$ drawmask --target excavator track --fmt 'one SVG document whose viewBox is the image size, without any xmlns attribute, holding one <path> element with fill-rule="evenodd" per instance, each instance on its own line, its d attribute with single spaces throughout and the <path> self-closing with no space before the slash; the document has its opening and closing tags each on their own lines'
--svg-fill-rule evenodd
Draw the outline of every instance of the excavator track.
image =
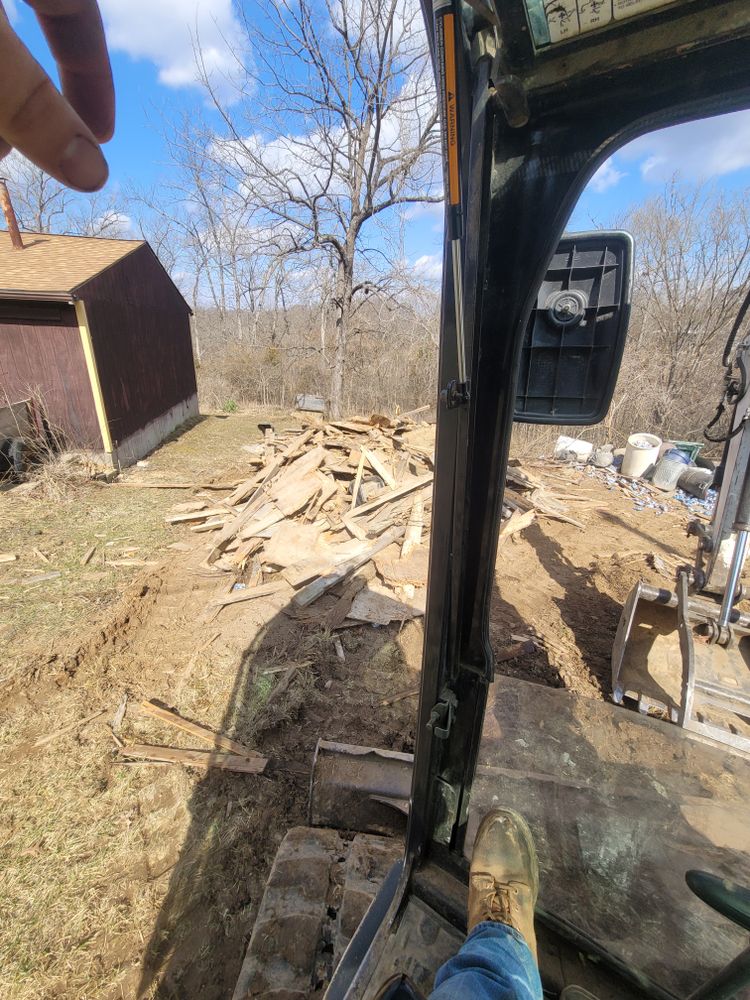
<svg viewBox="0 0 750 1000">
<path fill-rule="evenodd" d="M 271 1000 L 305 1000 L 323 995 L 334 969 L 387 873 L 403 852 L 402 841 L 362 833 L 349 838 L 338 830 L 297 827 L 289 831 L 279 848 L 270 873 L 233 998 L 239 1000 L 261 997 Z"/>
</svg>

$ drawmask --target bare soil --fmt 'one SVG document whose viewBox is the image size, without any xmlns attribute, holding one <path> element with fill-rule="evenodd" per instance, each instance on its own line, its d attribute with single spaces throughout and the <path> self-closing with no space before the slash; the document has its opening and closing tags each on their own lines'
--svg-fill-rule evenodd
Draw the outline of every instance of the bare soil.
<svg viewBox="0 0 750 1000">
<path fill-rule="evenodd" d="M 7 998 L 230 998 L 272 858 L 288 827 L 305 822 L 310 764 L 317 737 L 408 751 L 413 748 L 415 697 L 384 705 L 382 701 L 417 686 L 423 633 L 420 621 L 384 628 L 360 626 L 340 632 L 346 662 L 337 660 L 331 635 L 318 624 L 292 618 L 275 598 L 229 607 L 213 620 L 206 607 L 228 584 L 201 569 L 205 536 L 163 524 L 164 510 L 189 496 L 184 492 L 87 485 L 60 499 L 54 511 L 30 496 L 3 497 L 3 552 L 40 548 L 67 571 L 49 585 L 19 586 L 19 566 L 0 567 L 5 665 L 0 693 L 0 869 L 4 872 L 0 906 L 0 983 Z M 542 517 L 500 547 L 491 624 L 492 645 L 503 650 L 519 635 L 537 635 L 538 650 L 498 666 L 507 674 L 601 698 L 609 694 L 609 655 L 622 601 L 637 579 L 665 580 L 646 564 L 650 553 L 674 562 L 689 559 L 693 545 L 685 536 L 688 512 L 633 511 L 631 500 L 578 472 L 533 468 L 551 489 L 580 497 L 569 506 L 584 529 Z M 195 747 L 189 739 L 136 712 L 140 698 L 156 699 L 259 750 L 275 762 L 270 774 L 259 776 L 191 770 L 168 765 L 122 764 L 109 724 L 125 693 L 129 704 L 119 740 Z M 231 479 L 244 473 L 241 445 L 258 440 L 257 415 L 206 418 L 152 456 L 148 468 L 131 473 L 142 479 Z M 95 522 L 93 511 L 101 511 L 101 545 L 125 535 L 148 567 L 79 566 Z M 290 661 L 300 665 L 285 692 L 273 694 Z M 176 540 L 190 543 L 191 551 L 177 552 L 167 546 Z M 36 740 L 60 731 L 59 737 L 35 747 Z M 75 728 L 99 710 L 106 714 Z"/>
</svg>

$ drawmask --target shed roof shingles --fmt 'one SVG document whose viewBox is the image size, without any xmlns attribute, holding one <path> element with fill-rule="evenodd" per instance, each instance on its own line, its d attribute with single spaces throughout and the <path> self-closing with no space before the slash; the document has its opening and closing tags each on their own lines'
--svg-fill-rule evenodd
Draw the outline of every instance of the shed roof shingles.
<svg viewBox="0 0 750 1000">
<path fill-rule="evenodd" d="M 0 291 L 15 291 L 38 294 L 48 292 L 73 292 L 80 286 L 145 243 L 141 240 L 126 240 L 30 233 L 22 232 L 23 250 L 14 249 L 7 231 L 0 231 Z"/>
</svg>

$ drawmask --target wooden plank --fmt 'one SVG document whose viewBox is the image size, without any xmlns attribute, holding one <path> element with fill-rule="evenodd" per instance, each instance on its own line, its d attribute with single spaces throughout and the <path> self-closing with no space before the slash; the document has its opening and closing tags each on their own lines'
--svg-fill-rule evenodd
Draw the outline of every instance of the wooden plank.
<svg viewBox="0 0 750 1000">
<path fill-rule="evenodd" d="M 196 482 L 147 482 L 135 480 L 115 480 L 110 485 L 146 489 L 205 489 L 219 491 L 226 491 L 235 489 L 238 485 L 237 481 L 226 483 Z"/>
<path fill-rule="evenodd" d="M 299 562 L 299 556 L 301 552 L 315 553 L 319 549 L 320 539 L 320 531 L 313 524 L 302 524 L 289 520 L 281 523 L 278 530 L 264 547 L 263 556 L 263 563 L 284 568 L 292 566 Z"/>
<path fill-rule="evenodd" d="M 188 750 L 152 745 L 128 745 L 122 749 L 121 754 L 133 760 L 154 761 L 174 763 L 205 769 L 214 768 L 253 774 L 263 773 L 269 761 L 264 757 L 198 750 Z"/>
<path fill-rule="evenodd" d="M 368 434 L 374 429 L 370 423 L 365 424 L 347 421 L 329 421 L 329 426 L 337 429 L 359 434 Z"/>
<path fill-rule="evenodd" d="M 211 552 L 206 559 L 209 564 L 215 561 L 221 554 L 226 545 L 256 513 L 255 503 L 266 494 L 265 488 L 288 460 L 294 458 L 318 429 L 312 429 L 303 434 L 279 454 L 275 461 L 264 474 L 255 492 L 251 496 L 244 510 L 225 525 L 221 531 Z M 320 448 L 302 458 L 304 473 L 310 472 L 319 466 L 325 455 L 324 449 Z M 228 503 L 236 502 L 234 493 L 228 499 Z M 293 462 L 286 474 L 295 469 Z"/>
<path fill-rule="evenodd" d="M 241 566 L 249 557 L 253 555 L 263 546 L 263 538 L 253 537 L 241 543 L 232 554 L 230 559 L 231 567 Z"/>
<path fill-rule="evenodd" d="M 205 510 L 208 506 L 206 500 L 196 499 L 175 504 L 169 511 L 170 514 L 175 514 Z"/>
<path fill-rule="evenodd" d="M 417 547 L 405 558 L 387 558 L 385 554 L 375 558 L 375 562 L 378 572 L 385 582 L 392 586 L 402 586 L 406 584 L 422 587 L 426 585 L 428 572 L 429 558 L 429 550 L 425 547 Z"/>
<path fill-rule="evenodd" d="M 84 566 L 88 564 L 92 558 L 95 553 L 97 548 L 96 543 L 86 550 L 80 561 L 80 565 Z"/>
<path fill-rule="evenodd" d="M 233 513 L 228 507 L 215 507 L 179 513 L 168 514 L 164 519 L 165 523 L 173 525 L 177 524 L 201 521 L 222 515 L 227 516 Z"/>
<path fill-rule="evenodd" d="M 540 496 L 529 498 L 508 487 L 505 492 L 504 500 L 507 504 L 523 511 L 536 510 L 537 514 L 561 521 L 583 529 L 584 525 L 579 521 L 558 510 L 553 508 Z"/>
<path fill-rule="evenodd" d="M 363 448 L 362 453 L 376 474 L 380 476 L 384 483 L 392 489 L 396 489 L 396 481 L 392 475 L 378 457 L 378 456 L 368 449 Z"/>
<path fill-rule="evenodd" d="M 366 563 L 375 555 L 403 536 L 405 527 L 397 527 L 388 531 L 372 545 L 367 547 L 363 552 L 332 569 L 330 573 L 322 576 L 305 587 L 294 595 L 293 600 L 298 607 L 306 607 L 336 585 L 341 582 Z"/>
<path fill-rule="evenodd" d="M 252 478 L 239 484 L 233 494 L 228 498 L 228 502 L 232 504 L 241 503 L 250 496 L 255 489 L 264 484 L 270 482 L 275 475 L 284 465 L 287 461 L 292 459 L 301 452 L 305 445 L 318 431 L 318 427 L 312 427 L 303 433 L 278 454 L 271 465 L 263 469 Z"/>
<path fill-rule="evenodd" d="M 358 494 L 361 484 L 365 461 L 364 448 L 360 454 L 360 455 L 355 478 L 353 485 L 350 509 L 352 511 L 356 508 Z"/>
<path fill-rule="evenodd" d="M 259 753 L 224 735 L 183 717 L 178 713 L 147 700 L 143 700 L 140 704 L 139 709 L 140 714 L 145 715 L 158 719 L 207 743 L 215 748 L 245 756 L 254 757 L 261 757 Z"/>
<path fill-rule="evenodd" d="M 114 560 L 106 560 L 106 565 L 117 567 L 151 567 L 159 565 L 158 561 L 153 561 L 130 558 L 124 558 L 126 559 Z"/>
<path fill-rule="evenodd" d="M 405 496 L 414 491 L 430 484 L 433 480 L 433 473 L 428 473 L 383 494 L 379 497 L 363 505 L 343 519 L 346 526 L 354 516 L 358 517 L 375 510 L 387 503 Z"/>
<path fill-rule="evenodd" d="M 296 477 L 278 486 L 271 494 L 271 499 L 286 517 L 291 517 L 306 507 L 310 500 L 319 493 L 323 485 L 319 476 L 314 473 L 309 473 L 301 477 Z"/>
<path fill-rule="evenodd" d="M 330 555 L 323 554 L 298 562 L 282 570 L 282 575 L 293 588 L 299 588 L 330 571 L 332 562 Z"/>
<path fill-rule="evenodd" d="M 256 537 L 267 529 L 276 524 L 284 519 L 284 515 L 282 511 L 277 508 L 271 508 L 268 512 L 251 521 L 239 531 L 238 537 L 244 541 Z"/>
<path fill-rule="evenodd" d="M 420 692 L 419 688 L 413 688 L 396 694 L 388 698 L 381 700 L 380 705 L 383 706 L 387 706 L 408 698 L 418 697 Z"/>
<path fill-rule="evenodd" d="M 54 571 L 50 572 L 32 576 L 27 579 L 14 582 L 19 582 L 25 585 L 31 585 L 49 581 L 57 578 L 62 575 L 62 571 Z"/>
<path fill-rule="evenodd" d="M 212 601 L 210 606 L 221 608 L 231 605 L 240 603 L 275 594 L 287 590 L 291 590 L 290 586 L 285 579 L 280 581 L 276 581 L 253 588 L 249 588 L 234 592 L 230 595 Z"/>
<path fill-rule="evenodd" d="M 421 538 L 424 525 L 424 501 L 422 495 L 418 494 L 413 501 L 401 551 L 401 558 L 405 559 L 413 549 L 421 544 Z"/>
<path fill-rule="evenodd" d="M 331 631 L 344 626 L 345 621 L 347 626 L 358 624 L 346 620 L 356 594 L 375 576 L 375 570 L 371 563 L 360 569 L 355 575 L 350 578 L 341 597 L 337 602 L 323 617 L 322 624 Z"/>
<path fill-rule="evenodd" d="M 421 592 L 418 596 L 411 600 L 400 597 L 394 592 L 373 581 L 357 594 L 347 617 L 357 620 L 382 625 L 386 625 L 393 621 L 405 621 L 425 614 L 425 591 Z"/>
<path fill-rule="evenodd" d="M 190 531 L 194 533 L 206 533 L 222 527 L 226 522 L 226 517 L 214 517 L 201 523 L 190 525 Z"/>
<path fill-rule="evenodd" d="M 522 513 L 521 511 L 515 510 L 507 520 L 503 522 L 499 531 L 498 538 L 500 544 L 509 537 L 523 530 L 527 527 L 536 519 L 536 511 L 532 509 Z"/>
<path fill-rule="evenodd" d="M 409 411 L 399 414 L 396 419 L 399 420 L 405 420 L 413 417 L 421 413 L 427 412 L 432 408 L 434 404 L 426 404 Z"/>
</svg>

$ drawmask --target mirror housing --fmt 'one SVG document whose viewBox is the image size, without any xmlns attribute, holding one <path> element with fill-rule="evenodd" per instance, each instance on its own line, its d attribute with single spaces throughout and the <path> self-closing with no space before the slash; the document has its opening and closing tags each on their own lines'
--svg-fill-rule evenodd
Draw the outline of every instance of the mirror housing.
<svg viewBox="0 0 750 1000">
<path fill-rule="evenodd" d="M 596 424 L 603 419 L 610 405 L 623 355 L 630 313 L 632 283 L 633 241 L 631 235 L 621 230 L 564 235 L 546 272 L 526 329 L 518 375 L 514 420 L 518 422 L 537 424 L 578 425 Z"/>
</svg>

